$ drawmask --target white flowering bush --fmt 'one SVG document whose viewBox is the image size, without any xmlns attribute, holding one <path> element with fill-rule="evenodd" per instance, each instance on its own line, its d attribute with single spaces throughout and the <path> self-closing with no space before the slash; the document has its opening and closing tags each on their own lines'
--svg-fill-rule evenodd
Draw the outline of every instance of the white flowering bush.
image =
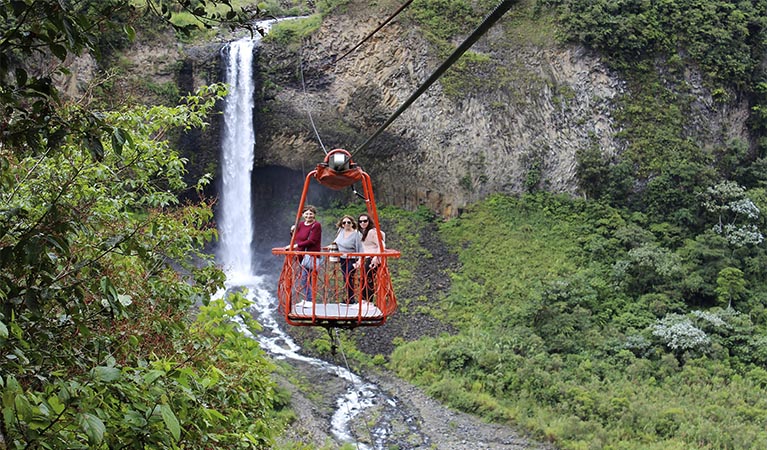
<svg viewBox="0 0 767 450">
<path fill-rule="evenodd" d="M 702 330 L 695 325 L 690 318 L 679 314 L 672 313 L 657 321 L 652 328 L 652 334 L 660 339 L 663 344 L 675 351 L 698 350 L 702 351 L 709 347 L 711 343 L 709 336 Z"/>
<path fill-rule="evenodd" d="M 761 212 L 757 205 L 748 197 L 746 189 L 732 181 L 725 181 L 707 189 L 703 206 L 709 212 L 717 215 L 717 223 L 711 228 L 714 232 L 725 237 L 729 243 L 737 247 L 742 247 L 748 245 L 757 245 L 762 243 L 765 238 L 754 222 L 759 220 Z"/>
<path fill-rule="evenodd" d="M 706 198 L 703 204 L 708 211 L 716 213 L 723 213 L 727 211 L 730 203 L 746 198 L 746 192 L 745 188 L 732 181 L 724 181 L 706 189 Z"/>
<path fill-rule="evenodd" d="M 742 198 L 731 202 L 727 205 L 732 212 L 741 216 L 751 219 L 758 219 L 760 215 L 760 211 L 753 201 L 748 198 Z"/>
<path fill-rule="evenodd" d="M 722 233 L 731 244 L 740 247 L 751 244 L 756 245 L 762 243 L 764 239 L 763 235 L 754 224 L 738 226 L 736 225 L 729 224 L 725 225 Z"/>
<path fill-rule="evenodd" d="M 690 313 L 690 315 L 716 328 L 732 329 L 732 326 L 728 323 L 718 314 L 706 311 L 696 310 Z"/>
</svg>

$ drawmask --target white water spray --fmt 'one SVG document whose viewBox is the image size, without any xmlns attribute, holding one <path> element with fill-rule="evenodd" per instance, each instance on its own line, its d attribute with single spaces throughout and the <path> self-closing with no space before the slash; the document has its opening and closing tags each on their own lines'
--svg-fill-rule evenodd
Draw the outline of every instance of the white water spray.
<svg viewBox="0 0 767 450">
<path fill-rule="evenodd" d="M 252 260 L 253 222 L 251 202 L 251 177 L 253 165 L 253 148 L 255 141 L 253 126 L 253 79 L 252 75 L 254 40 L 242 39 L 229 44 L 227 50 L 227 72 L 226 81 L 231 88 L 225 100 L 224 119 L 224 137 L 222 145 L 222 185 L 220 215 L 218 226 L 220 237 L 219 260 L 223 265 L 228 276 L 247 276 L 252 274 Z"/>
</svg>

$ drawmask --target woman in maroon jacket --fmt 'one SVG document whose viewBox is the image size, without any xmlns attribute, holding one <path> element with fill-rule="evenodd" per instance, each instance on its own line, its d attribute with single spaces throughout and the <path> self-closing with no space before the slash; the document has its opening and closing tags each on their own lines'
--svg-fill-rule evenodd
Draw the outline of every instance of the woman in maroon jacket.
<svg viewBox="0 0 767 450">
<path fill-rule="evenodd" d="M 321 242 L 322 228 L 320 223 L 316 221 L 316 215 L 317 211 L 315 207 L 307 204 L 302 211 L 303 222 L 299 222 L 295 230 L 295 238 L 294 242 L 295 250 L 321 252 Z M 305 297 L 306 302 L 302 302 L 297 306 L 306 306 L 310 307 L 314 299 L 312 287 L 312 276 L 315 272 L 318 261 L 315 257 L 311 257 L 312 264 L 307 268 L 302 265 L 301 280 L 300 285 L 304 287 Z"/>
</svg>

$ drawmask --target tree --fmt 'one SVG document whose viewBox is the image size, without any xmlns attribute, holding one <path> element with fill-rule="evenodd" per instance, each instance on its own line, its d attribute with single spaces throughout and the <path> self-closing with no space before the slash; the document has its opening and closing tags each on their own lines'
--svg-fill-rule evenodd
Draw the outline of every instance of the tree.
<svg viewBox="0 0 767 450">
<path fill-rule="evenodd" d="M 59 151 L 21 157 L 4 151 L 3 191 L 0 197 L 0 371 L 3 375 L 2 434 L 10 449 L 46 444 L 51 448 L 109 448 L 182 447 L 203 448 L 211 438 L 228 447 L 263 448 L 271 443 L 267 416 L 273 389 L 268 377 L 270 366 L 254 341 L 241 338 L 229 318 L 237 314 L 247 319 L 241 299 L 229 299 L 234 308 L 230 311 L 210 297 L 223 287 L 223 275 L 202 247 L 216 236 L 209 202 L 179 205 L 177 193 L 187 188 L 182 179 L 185 161 L 161 138 L 170 127 L 205 126 L 204 119 L 226 91 L 219 84 L 204 89 L 178 107 L 141 107 L 104 114 L 102 121 L 114 130 L 131 129 L 131 135 L 98 136 L 105 144 L 98 160 L 84 144 L 73 140 L 62 142 Z M 192 306 L 203 305 L 197 321 L 192 322 L 188 312 Z"/>
<path fill-rule="evenodd" d="M 138 2 L 128 2 L 120 0 L 88 0 L 77 2 L 63 2 L 55 0 L 37 0 L 32 2 L 12 1 L 0 2 L 0 103 L 3 113 L 0 117 L 0 146 L 10 146 L 14 152 L 37 154 L 56 149 L 63 139 L 70 136 L 87 144 L 94 158 L 99 158 L 102 151 L 102 144 L 97 138 L 100 132 L 113 133 L 98 113 L 73 102 L 66 104 L 55 87 L 53 80 L 56 74 L 67 74 L 66 62 L 69 57 L 78 56 L 87 51 L 95 54 L 99 53 L 101 38 L 110 31 L 119 30 L 130 40 L 135 36 L 133 24 L 143 13 L 158 18 L 181 33 L 189 33 L 199 27 L 227 26 L 231 28 L 252 28 L 251 22 L 260 12 L 256 7 L 254 11 L 232 8 L 230 0 L 146 0 Z M 185 11 L 197 19 L 197 24 L 175 26 L 172 21 L 174 11 Z M 222 6 L 227 12 L 217 12 Z"/>
<path fill-rule="evenodd" d="M 763 235 L 757 226 L 761 213 L 760 209 L 756 205 L 747 195 L 745 188 L 731 181 L 723 181 L 707 189 L 703 205 L 706 211 L 716 216 L 716 224 L 712 227 L 713 231 L 724 236 L 735 247 L 760 244 L 764 239 Z"/>
<path fill-rule="evenodd" d="M 628 251 L 625 258 L 617 260 L 612 267 L 618 282 L 625 283 L 629 292 L 644 294 L 670 288 L 676 285 L 683 275 L 681 257 L 667 249 L 654 243 L 644 243 L 639 246 Z"/>
<path fill-rule="evenodd" d="M 720 271 L 717 277 L 715 291 L 717 295 L 717 300 L 721 303 L 726 302 L 728 309 L 732 307 L 733 300 L 737 300 L 743 297 L 746 292 L 746 283 L 743 272 L 739 269 L 731 267 L 726 267 Z"/>
<path fill-rule="evenodd" d="M 657 337 L 659 341 L 673 351 L 678 361 L 683 362 L 682 356 L 685 351 L 692 351 L 705 352 L 709 347 L 711 343 L 711 339 L 705 332 L 695 325 L 689 317 L 674 313 L 670 313 L 663 318 L 656 321 L 656 323 L 651 327 L 653 336 Z"/>
</svg>

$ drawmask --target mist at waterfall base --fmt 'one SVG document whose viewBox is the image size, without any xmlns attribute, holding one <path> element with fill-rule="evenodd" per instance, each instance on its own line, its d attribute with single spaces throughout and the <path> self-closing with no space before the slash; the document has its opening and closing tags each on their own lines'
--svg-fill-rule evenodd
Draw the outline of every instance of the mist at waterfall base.
<svg viewBox="0 0 767 450">
<path fill-rule="evenodd" d="M 330 432 L 337 441 L 344 443 L 354 443 L 357 449 L 386 448 L 386 441 L 392 427 L 391 418 L 402 417 L 402 412 L 397 410 L 397 402 L 383 394 L 379 388 L 346 369 L 321 360 L 300 354 L 300 348 L 284 330 L 279 320 L 275 295 L 277 280 L 283 258 L 271 255 L 271 248 L 286 245 L 289 241 L 289 230 L 295 219 L 306 174 L 284 168 L 272 167 L 253 169 L 254 134 L 253 129 L 253 41 L 241 40 L 228 44 L 221 57 L 227 60 L 227 82 L 231 87 L 225 102 L 224 115 L 225 123 L 221 157 L 220 203 L 216 212 L 220 241 L 215 255 L 226 273 L 225 289 L 217 294 L 216 298 L 225 298 L 228 292 L 242 292 L 253 305 L 254 316 L 264 329 L 255 334 L 241 323 L 243 334 L 258 341 L 262 348 L 274 359 L 286 359 L 311 366 L 316 370 L 335 375 L 344 381 L 346 388 L 336 400 L 336 410 L 329 422 Z M 361 412 L 374 406 L 386 409 L 374 426 L 368 428 L 369 440 L 373 447 L 357 441 L 353 435 L 351 424 Z M 334 197 L 322 192 L 310 193 L 307 203 L 315 203 L 320 206 Z M 332 228 L 325 233 L 324 245 L 334 234 Z M 314 192 L 323 190 L 313 181 Z M 324 156 L 318 152 L 318 162 Z"/>
<path fill-rule="evenodd" d="M 254 273 L 266 276 L 279 274 L 283 261 L 282 257 L 271 255 L 271 248 L 288 245 L 290 238 L 289 229 L 295 221 L 306 173 L 293 170 L 283 167 L 267 166 L 253 169 L 251 202 L 254 216 L 252 249 L 254 258 L 253 263 Z M 319 186 L 313 179 L 307 195 L 306 204 L 314 205 L 321 211 L 330 205 L 348 198 L 348 195 Z M 335 234 L 334 223 L 323 223 L 323 245 L 327 245 Z M 324 156 L 318 148 L 318 163 Z"/>
</svg>

